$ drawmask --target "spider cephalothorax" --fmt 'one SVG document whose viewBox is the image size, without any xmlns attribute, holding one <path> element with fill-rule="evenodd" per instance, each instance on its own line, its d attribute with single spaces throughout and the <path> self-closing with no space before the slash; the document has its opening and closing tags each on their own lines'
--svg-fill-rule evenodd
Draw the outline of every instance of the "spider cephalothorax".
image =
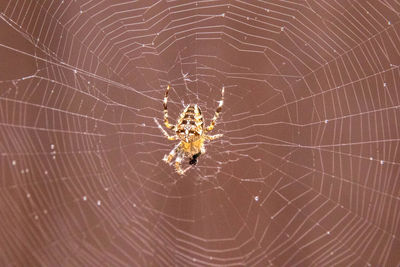
<svg viewBox="0 0 400 267">
<path fill-rule="evenodd" d="M 222 89 L 222 98 L 218 106 L 214 116 L 209 126 L 205 127 L 203 118 L 200 107 L 196 104 L 190 104 L 186 106 L 184 110 L 180 115 L 176 125 L 170 124 L 168 118 L 168 111 L 167 107 L 168 95 L 170 89 L 169 85 L 166 90 L 163 104 L 164 110 L 164 123 L 167 128 L 174 131 L 176 135 L 170 136 L 159 124 L 158 126 L 166 137 L 170 140 L 181 140 L 172 150 L 169 154 L 164 156 L 164 161 L 170 164 L 172 160 L 176 155 L 175 166 L 176 171 L 181 175 L 185 173 L 189 167 L 184 170 L 181 167 L 182 160 L 186 157 L 190 158 L 189 165 L 196 165 L 197 159 L 200 155 L 205 153 L 204 142 L 216 139 L 222 136 L 222 134 L 212 135 L 206 135 L 209 131 L 213 130 L 222 108 L 224 93 L 224 86 Z"/>
</svg>

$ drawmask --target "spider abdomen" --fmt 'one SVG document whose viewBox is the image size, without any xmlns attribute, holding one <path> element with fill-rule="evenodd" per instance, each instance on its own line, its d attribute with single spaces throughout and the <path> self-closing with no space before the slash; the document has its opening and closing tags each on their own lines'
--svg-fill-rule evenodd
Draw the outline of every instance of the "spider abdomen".
<svg viewBox="0 0 400 267">
<path fill-rule="evenodd" d="M 193 142 L 197 140 L 202 136 L 203 132 L 203 127 L 204 123 L 200 108 L 196 105 L 188 105 L 181 114 L 179 118 L 177 123 L 176 132 L 180 140 L 188 143 Z"/>
</svg>

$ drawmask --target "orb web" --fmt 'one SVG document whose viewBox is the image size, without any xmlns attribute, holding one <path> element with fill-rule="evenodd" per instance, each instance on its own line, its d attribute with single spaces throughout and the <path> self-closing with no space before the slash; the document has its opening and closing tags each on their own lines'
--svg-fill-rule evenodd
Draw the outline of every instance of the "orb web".
<svg viewBox="0 0 400 267">
<path fill-rule="evenodd" d="M 0 71 L 1 231 L 1 264 L 55 266 L 59 265 L 166 266 L 394 266 L 400 264 L 400 245 L 399 92 L 399 4 L 394 1 L 180 1 L 83 1 L 79 0 L 47 1 L 14 0 L 0 3 Z M 185 105 L 193 102 L 201 107 L 206 123 L 210 123 L 221 96 L 221 88 L 226 88 L 224 105 L 213 134 L 223 134 L 222 138 L 206 144 L 206 154 L 200 156 L 196 165 L 190 165 L 187 157 L 184 163 L 191 169 L 182 177 L 161 160 L 177 143 L 164 137 L 154 120 L 163 121 L 163 97 L 167 85 L 171 85 L 168 106 L 171 124 L 175 122 Z"/>
</svg>

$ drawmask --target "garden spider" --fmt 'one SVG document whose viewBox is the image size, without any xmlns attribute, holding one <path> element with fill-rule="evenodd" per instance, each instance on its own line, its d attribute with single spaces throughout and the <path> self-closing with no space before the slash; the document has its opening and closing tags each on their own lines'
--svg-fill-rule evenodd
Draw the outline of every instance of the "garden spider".
<svg viewBox="0 0 400 267">
<path fill-rule="evenodd" d="M 223 136 L 222 134 L 208 135 L 207 133 L 213 130 L 222 108 L 224 97 L 224 87 L 222 87 L 222 97 L 216 110 L 213 118 L 209 126 L 205 127 L 203 118 L 200 107 L 196 104 L 188 104 L 180 115 L 176 125 L 170 124 L 168 118 L 168 111 L 167 107 L 168 95 L 170 88 L 169 84 L 166 90 L 163 103 L 164 111 L 164 123 L 167 128 L 174 131 L 175 135 L 171 136 L 163 129 L 156 119 L 154 119 L 164 135 L 170 140 L 180 140 L 180 142 L 173 148 L 169 154 L 164 156 L 163 160 L 170 165 L 172 164 L 172 159 L 176 156 L 175 164 L 175 169 L 178 174 L 183 175 L 190 167 L 190 166 L 183 170 L 181 166 L 182 160 L 186 157 L 190 158 L 189 164 L 194 166 L 197 162 L 197 159 L 200 155 L 205 153 L 204 143 L 206 140 L 211 141 Z"/>
</svg>

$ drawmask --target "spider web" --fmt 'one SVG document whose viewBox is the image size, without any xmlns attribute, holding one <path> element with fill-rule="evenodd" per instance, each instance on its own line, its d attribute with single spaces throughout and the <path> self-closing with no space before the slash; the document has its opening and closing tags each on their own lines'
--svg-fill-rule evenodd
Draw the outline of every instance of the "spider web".
<svg viewBox="0 0 400 267">
<path fill-rule="evenodd" d="M 358 1 L 277 1 L 149 1 L 16 0 L 0 2 L 0 102 L 1 202 L 0 265 L 40 266 L 240 266 L 398 266 L 400 262 L 400 229 L 399 76 L 400 53 L 399 1 L 390 0 Z M 195 103 L 201 106 L 206 123 L 210 122 L 221 96 L 221 87 L 225 86 L 225 100 L 220 119 L 212 133 L 225 136 L 206 145 L 206 154 L 182 177 L 161 160 L 177 143 L 165 139 L 153 119 L 162 120 L 162 99 L 167 84 L 172 86 L 169 99 L 169 113 L 172 124 L 186 104 Z"/>
</svg>

